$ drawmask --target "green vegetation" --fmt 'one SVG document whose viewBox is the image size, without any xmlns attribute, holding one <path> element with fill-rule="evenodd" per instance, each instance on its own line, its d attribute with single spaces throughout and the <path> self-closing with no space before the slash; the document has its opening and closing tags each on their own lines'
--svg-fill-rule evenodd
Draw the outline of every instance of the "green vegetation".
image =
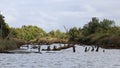
<svg viewBox="0 0 120 68">
<path fill-rule="evenodd" d="M 43 29 L 39 28 L 36 26 L 31 26 L 33 25 L 25 26 L 25 25 L 20 28 L 13 28 L 13 33 L 12 34 L 14 38 L 21 39 L 27 41 L 28 41 L 39 38 L 43 37 L 47 34 L 46 33 Z"/>
<path fill-rule="evenodd" d="M 0 14 L 0 52 L 4 51 L 5 50 L 9 50 L 18 48 L 18 47 L 17 43 L 11 40 L 7 40 L 7 36 L 9 35 L 10 31 L 10 29 L 8 25 L 7 24 L 6 22 L 5 24 L 4 17 L 4 16 Z"/>
<path fill-rule="evenodd" d="M 29 25 L 27 26 L 23 25 L 25 26 L 23 26 L 20 28 L 14 28 L 10 29 L 14 32 L 12 32 L 12 37 L 10 38 L 14 38 L 23 40 L 27 43 L 36 43 L 40 44 L 49 43 L 47 44 L 52 43 L 58 43 L 63 42 L 67 39 L 66 35 L 67 34 L 62 32 L 59 30 L 55 30 L 57 31 L 53 30 L 48 33 L 46 33 L 43 29 L 36 26 Z"/>
<path fill-rule="evenodd" d="M 19 48 L 18 47 L 16 42 L 15 44 L 15 41 L 8 40 L 6 41 L 0 41 L 0 52 L 4 51 L 5 50 L 11 50 Z"/>
<path fill-rule="evenodd" d="M 10 32 L 9 27 L 7 23 L 5 23 L 4 17 L 1 13 L 0 16 L 0 36 L 3 38 L 5 38 L 9 33 Z"/>
<path fill-rule="evenodd" d="M 65 32 L 61 32 L 60 30 L 53 30 L 49 32 L 48 33 L 43 30 L 43 29 L 36 26 L 28 25 L 29 26 L 24 25 L 20 28 L 10 28 L 4 20 L 4 16 L 0 14 L 0 51 L 14 49 L 21 47 L 19 46 L 27 43 L 31 44 L 32 43 L 43 44 L 60 43 L 72 43 L 87 44 L 91 45 L 92 44 L 97 45 L 108 48 L 108 47 L 117 48 L 115 47 L 120 48 L 120 28 L 119 26 L 115 26 L 115 22 L 111 20 L 105 19 L 101 21 L 99 21 L 99 19 L 95 17 L 93 17 L 91 21 L 86 24 L 85 24 L 83 28 L 80 28 L 74 27 Z"/>
<path fill-rule="evenodd" d="M 93 21 L 91 21 L 87 24 L 81 29 L 80 28 L 78 29 L 75 27 L 70 29 L 69 32 L 69 36 L 70 34 L 69 38 L 70 38 L 69 40 L 76 42 L 78 42 L 82 44 L 87 44 L 91 45 L 92 44 L 97 45 L 108 48 L 110 47 L 113 48 L 120 48 L 120 40 L 119 42 L 120 38 L 120 28 L 119 26 L 115 26 L 115 22 L 111 20 L 105 19 L 103 21 L 99 21 L 99 19 L 95 17 L 93 17 L 92 20 Z"/>
</svg>

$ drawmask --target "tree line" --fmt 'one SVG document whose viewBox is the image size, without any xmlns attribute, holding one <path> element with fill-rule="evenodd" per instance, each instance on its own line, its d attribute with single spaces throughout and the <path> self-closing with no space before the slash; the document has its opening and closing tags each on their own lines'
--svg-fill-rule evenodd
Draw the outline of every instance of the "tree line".
<svg viewBox="0 0 120 68">
<path fill-rule="evenodd" d="M 79 28 L 75 27 L 71 28 L 68 33 L 69 37 L 69 41 L 78 43 L 92 45 L 92 44 L 97 45 L 102 45 L 104 47 L 111 47 L 115 48 L 113 47 L 119 47 L 120 49 L 119 43 L 120 45 L 120 27 L 115 25 L 115 22 L 113 20 L 103 19 L 101 22 L 97 17 L 93 17 L 91 21 L 90 21 L 86 24 L 82 27 L 84 28 Z"/>
<path fill-rule="evenodd" d="M 104 18 L 101 22 L 97 17 L 93 17 L 88 23 L 83 26 L 83 28 L 79 27 L 80 28 L 74 27 L 65 32 L 63 32 L 59 30 L 53 30 L 47 33 L 48 32 L 46 32 L 41 28 L 36 26 L 28 25 L 24 25 L 20 28 L 10 28 L 8 24 L 5 22 L 4 17 L 1 13 L 0 15 L 0 37 L 3 39 L 7 37 L 10 33 L 12 31 L 11 35 L 10 35 L 9 39 L 14 39 L 12 38 L 23 40 L 27 42 L 31 41 L 32 40 L 36 41 L 42 38 L 48 40 L 46 39 L 57 38 L 57 40 L 62 39 L 66 40 L 68 42 L 77 43 L 84 44 L 88 44 L 105 45 L 113 45 L 111 44 L 119 45 L 120 41 L 119 42 L 120 38 L 120 27 L 115 25 L 115 22 L 113 20 L 105 19 Z"/>
</svg>

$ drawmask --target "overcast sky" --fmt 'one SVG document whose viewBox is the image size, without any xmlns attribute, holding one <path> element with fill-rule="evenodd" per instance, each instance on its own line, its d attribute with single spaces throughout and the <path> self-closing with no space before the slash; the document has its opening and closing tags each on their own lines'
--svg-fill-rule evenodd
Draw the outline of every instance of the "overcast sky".
<svg viewBox="0 0 120 68">
<path fill-rule="evenodd" d="M 92 17 L 98 17 L 101 21 L 104 18 L 111 19 L 109 20 L 114 20 L 116 23 L 116 25 L 120 25 L 120 0 L 0 0 L 0 10 L 5 17 L 6 22 L 12 27 L 21 27 L 23 25 L 36 25 L 42 28 L 46 31 L 49 31 L 53 29 L 59 29 L 63 31 L 65 31 L 63 27 L 63 25 L 67 27 L 68 28 L 74 27 L 74 26 L 78 27 L 82 27 L 91 20 Z"/>
</svg>

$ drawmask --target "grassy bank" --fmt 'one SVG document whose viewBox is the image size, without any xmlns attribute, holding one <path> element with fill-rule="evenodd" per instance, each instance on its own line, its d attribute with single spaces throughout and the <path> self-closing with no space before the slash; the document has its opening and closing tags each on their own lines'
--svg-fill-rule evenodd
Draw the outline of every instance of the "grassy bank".
<svg viewBox="0 0 120 68">
<path fill-rule="evenodd" d="M 10 40 L 0 40 L 0 52 L 4 52 L 4 51 L 17 49 L 23 44 L 23 41 L 19 40 L 15 40 L 14 39 Z"/>
<path fill-rule="evenodd" d="M 13 42 L 15 41 L 9 41 L 11 40 L 7 41 L 9 40 L 5 41 L 0 41 L 0 52 L 7 50 L 12 50 L 18 48 L 17 43 Z"/>
</svg>

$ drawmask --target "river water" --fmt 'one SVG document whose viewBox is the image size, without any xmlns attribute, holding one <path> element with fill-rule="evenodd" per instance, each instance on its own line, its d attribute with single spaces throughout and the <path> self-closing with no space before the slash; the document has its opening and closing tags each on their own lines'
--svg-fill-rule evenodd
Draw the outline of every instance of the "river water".
<svg viewBox="0 0 120 68">
<path fill-rule="evenodd" d="M 38 53 L 21 53 L 9 54 L 1 53 L 0 56 L 0 68 L 120 68 L 120 50 L 118 49 L 105 49 L 105 53 L 101 47 L 98 52 L 92 51 L 94 52 L 88 51 L 89 52 L 84 52 L 85 48 L 86 47 L 81 46 L 77 46 L 76 44 L 76 52 L 74 53 L 72 52 L 72 48 L 67 49 L 59 51 L 42 51 L 41 50 L 42 54 Z M 26 49 L 26 51 L 37 51 L 37 49 Z M 41 48 L 46 48 L 46 46 L 42 46 Z M 54 45 L 56 45 L 55 43 Z"/>
</svg>

